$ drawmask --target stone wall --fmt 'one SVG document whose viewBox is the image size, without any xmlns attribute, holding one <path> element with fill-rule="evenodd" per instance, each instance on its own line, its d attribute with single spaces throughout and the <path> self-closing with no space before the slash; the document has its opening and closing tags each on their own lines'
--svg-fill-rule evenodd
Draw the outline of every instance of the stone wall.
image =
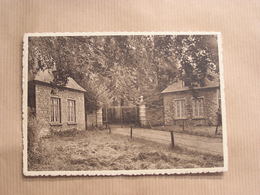
<svg viewBox="0 0 260 195">
<path fill-rule="evenodd" d="M 96 112 L 92 112 L 94 113 L 86 113 L 86 119 L 87 125 L 87 129 L 90 128 L 98 126 L 97 125 L 97 119 Z"/>
<path fill-rule="evenodd" d="M 61 124 L 57 125 L 52 124 L 50 123 L 50 127 L 54 130 L 60 131 L 72 129 L 84 130 L 85 128 L 85 116 L 84 97 L 84 93 L 78 91 L 66 89 L 54 89 L 49 86 L 45 85 L 36 84 L 35 87 L 36 113 L 36 117 L 41 120 L 43 120 L 47 122 L 50 122 L 51 111 L 51 97 L 56 97 L 60 98 L 61 108 Z M 76 123 L 74 124 L 69 124 L 67 120 L 68 116 L 68 108 L 67 103 L 68 99 L 72 99 L 75 100 L 76 108 Z"/>
<path fill-rule="evenodd" d="M 164 114 L 163 99 L 162 94 L 158 93 L 156 94 L 155 94 L 148 99 L 145 99 L 146 111 L 146 119 L 148 123 L 148 125 L 153 127 L 154 126 L 160 126 L 164 124 Z"/>
<path fill-rule="evenodd" d="M 94 113 L 86 113 L 87 119 L 87 127 L 91 129 L 93 127 L 99 127 L 103 125 L 102 110 L 102 108 L 98 110 L 93 112 Z"/>
<path fill-rule="evenodd" d="M 98 114 L 96 114 L 97 118 L 97 126 L 102 126 L 103 124 L 102 110 L 102 108 L 101 108 L 95 112 Z"/>
<path fill-rule="evenodd" d="M 218 108 L 218 88 L 210 88 L 206 89 L 202 89 L 194 91 L 195 92 L 187 91 L 177 92 L 164 94 L 164 115 L 165 125 L 182 125 L 184 120 L 180 120 L 176 119 L 175 114 L 175 105 L 174 100 L 184 98 L 185 100 L 185 110 L 186 114 L 185 121 L 185 125 L 216 125 L 217 119 L 217 115 L 216 115 Z M 194 93 L 197 97 L 203 97 L 204 99 L 204 117 L 199 119 L 197 119 L 193 118 L 192 113 L 192 98 L 194 97 Z"/>
</svg>

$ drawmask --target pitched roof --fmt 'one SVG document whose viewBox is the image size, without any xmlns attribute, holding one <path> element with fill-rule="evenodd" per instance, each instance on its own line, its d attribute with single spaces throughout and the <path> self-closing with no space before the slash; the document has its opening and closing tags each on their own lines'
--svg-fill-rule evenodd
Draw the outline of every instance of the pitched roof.
<svg viewBox="0 0 260 195">
<path fill-rule="evenodd" d="M 54 77 L 52 73 L 47 70 L 43 70 L 45 71 L 39 71 L 33 80 L 38 81 L 50 84 L 53 81 Z M 69 76 L 67 84 L 63 87 L 70 89 L 72 89 L 85 92 L 86 90 L 79 85 L 75 80 L 70 77 Z"/>
<path fill-rule="evenodd" d="M 186 86 L 183 86 L 183 84 L 181 80 L 178 81 L 170 85 L 161 92 L 162 94 L 167 93 L 177 92 L 181 91 L 185 91 L 190 90 L 190 88 Z M 207 79 L 206 79 L 205 83 L 206 83 L 204 87 L 194 87 L 194 89 L 202 89 L 218 87 L 220 86 L 219 83 L 219 81 L 213 80 L 215 81 L 211 81 Z"/>
</svg>

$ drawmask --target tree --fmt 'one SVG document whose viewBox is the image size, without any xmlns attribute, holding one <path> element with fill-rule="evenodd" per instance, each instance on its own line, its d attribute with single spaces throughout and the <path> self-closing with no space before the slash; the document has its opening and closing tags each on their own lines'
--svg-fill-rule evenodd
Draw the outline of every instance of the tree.
<svg viewBox="0 0 260 195">
<path fill-rule="evenodd" d="M 178 61 L 179 67 L 179 78 L 184 81 L 185 85 L 191 88 L 198 86 L 205 86 L 205 79 L 211 80 L 216 79 L 215 76 L 219 71 L 218 66 L 217 40 L 217 37 L 212 35 L 186 35 L 184 36 L 176 36 L 175 43 L 176 47 L 175 48 L 175 54 Z"/>
<path fill-rule="evenodd" d="M 177 77 L 182 80 L 190 87 L 197 85 L 203 86 L 205 78 L 210 78 L 210 72 L 218 72 L 218 61 L 217 54 L 216 37 L 203 35 L 184 36 L 160 35 L 135 35 L 131 36 L 67 36 L 45 37 L 29 37 L 29 74 L 32 79 L 39 70 L 50 69 L 54 76 L 53 84 L 63 86 L 67 83 L 69 77 L 73 78 L 83 87 L 87 90 L 86 99 L 88 109 L 94 110 L 104 105 L 110 104 L 115 101 L 120 102 L 122 99 L 127 102 L 137 103 L 141 94 L 145 97 L 153 96 L 153 94 L 159 94 L 166 87 L 177 80 Z"/>
<path fill-rule="evenodd" d="M 175 53 L 175 40 L 176 36 L 170 35 L 160 35 L 158 36 L 154 36 L 154 40 L 153 55 L 152 60 L 153 58 L 153 65 L 155 66 L 157 81 L 158 79 L 158 87 L 160 91 L 167 87 L 168 85 L 176 80 L 176 77 L 178 72 L 176 64 L 177 64 Z"/>
</svg>

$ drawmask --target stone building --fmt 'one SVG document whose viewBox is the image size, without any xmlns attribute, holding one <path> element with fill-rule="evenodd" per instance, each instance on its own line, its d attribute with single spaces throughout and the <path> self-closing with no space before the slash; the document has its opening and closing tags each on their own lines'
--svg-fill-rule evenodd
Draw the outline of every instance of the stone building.
<svg viewBox="0 0 260 195">
<path fill-rule="evenodd" d="M 174 83 L 161 92 L 163 96 L 164 112 L 164 119 L 165 125 L 183 125 L 183 124 L 192 126 L 201 125 L 216 125 L 217 121 L 217 113 L 220 106 L 220 89 L 219 82 L 206 81 L 206 85 L 203 87 L 195 87 L 191 89 L 183 84 L 183 82 L 179 81 Z"/>
<path fill-rule="evenodd" d="M 48 124 L 49 128 L 55 131 L 62 131 L 72 129 L 76 129 L 81 130 L 85 129 L 85 118 L 84 95 L 85 89 L 84 89 L 76 83 L 76 81 L 69 77 L 67 84 L 63 87 L 56 87 L 50 82 L 53 80 L 53 76 L 47 71 L 42 71 L 37 74 L 34 79 L 29 81 L 28 88 L 28 105 L 30 109 L 36 117 L 38 119 L 45 122 L 45 124 Z"/>
</svg>

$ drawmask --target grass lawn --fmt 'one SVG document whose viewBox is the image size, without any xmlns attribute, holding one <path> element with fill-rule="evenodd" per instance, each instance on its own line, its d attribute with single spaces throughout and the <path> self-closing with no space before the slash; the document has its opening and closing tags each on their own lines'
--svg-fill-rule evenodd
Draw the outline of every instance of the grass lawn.
<svg viewBox="0 0 260 195">
<path fill-rule="evenodd" d="M 204 153 L 193 152 L 176 146 L 174 149 L 166 146 L 149 141 L 138 139 L 131 140 L 129 137 L 118 135 L 110 134 L 106 131 L 99 131 L 83 131 L 71 136 L 55 136 L 48 138 L 44 138 L 42 141 L 42 158 L 41 162 L 30 163 L 29 170 L 36 171 L 51 171 L 64 170 L 68 171 L 83 170 L 123 170 L 146 169 L 158 169 L 181 168 L 223 167 L 223 157 L 219 155 L 203 154 Z"/>
<path fill-rule="evenodd" d="M 151 129 L 153 129 L 157 130 L 172 131 L 194 135 L 202 136 L 207 137 L 222 137 L 222 126 L 219 126 L 218 131 L 216 136 L 215 134 L 216 126 L 195 126 L 191 127 L 185 126 L 183 131 L 183 127 L 181 126 L 156 126 Z"/>
</svg>

